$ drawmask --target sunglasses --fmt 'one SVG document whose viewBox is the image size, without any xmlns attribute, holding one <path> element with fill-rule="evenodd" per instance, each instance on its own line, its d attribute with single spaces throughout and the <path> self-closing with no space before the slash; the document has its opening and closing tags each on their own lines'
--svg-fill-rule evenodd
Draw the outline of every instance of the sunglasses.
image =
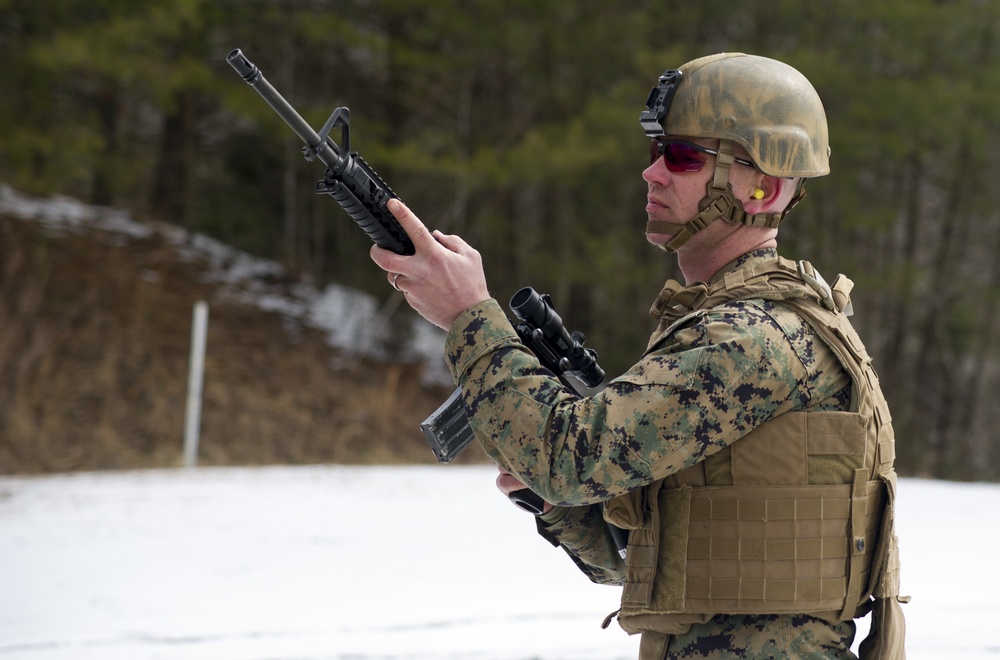
<svg viewBox="0 0 1000 660">
<path fill-rule="evenodd" d="M 650 165 L 654 164 L 661 155 L 668 170 L 674 173 L 689 173 L 701 171 L 707 159 L 705 155 L 717 156 L 719 151 L 711 149 L 684 140 L 670 140 L 659 138 L 652 138 L 650 145 Z M 739 158 L 734 158 L 734 162 L 757 169 L 753 162 Z"/>
</svg>

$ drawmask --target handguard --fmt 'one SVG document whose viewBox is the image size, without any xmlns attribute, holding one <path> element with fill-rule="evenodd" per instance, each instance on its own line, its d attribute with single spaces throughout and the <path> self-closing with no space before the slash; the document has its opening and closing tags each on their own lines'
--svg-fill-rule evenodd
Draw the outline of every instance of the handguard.
<svg viewBox="0 0 1000 660">
<path fill-rule="evenodd" d="M 307 161 L 317 158 L 327 166 L 323 178 L 316 184 L 317 193 L 331 195 L 376 245 L 399 254 L 413 255 L 414 249 L 412 241 L 388 209 L 387 204 L 390 199 L 398 197 L 358 153 L 350 150 L 350 113 L 347 107 L 337 107 L 319 132 L 315 132 L 286 100 L 269 83 L 258 68 L 249 61 L 238 48 L 228 54 L 227 61 L 246 83 L 255 89 L 306 145 L 302 150 Z M 330 130 L 341 127 L 341 145 L 337 145 L 329 136 Z"/>
<path fill-rule="evenodd" d="M 399 254 L 412 255 L 415 251 L 412 241 L 387 207 L 388 200 L 398 197 L 357 152 L 350 150 L 350 113 L 347 107 L 337 107 L 318 133 L 314 130 L 265 78 L 259 69 L 237 48 L 227 55 L 227 61 L 241 78 L 254 89 L 306 144 L 301 150 L 307 162 L 318 158 L 326 167 L 324 177 L 316 184 L 317 193 L 331 195 L 376 245 Z M 547 295 L 540 295 L 528 286 L 517 292 L 510 301 L 511 310 L 520 321 L 514 326 L 523 343 L 537 355 L 541 363 L 581 396 L 591 396 L 603 388 L 604 373 L 596 361 L 596 351 L 583 348 L 583 334 L 567 332 Z M 442 405 L 420 425 L 437 460 L 442 463 L 449 463 L 475 439 L 464 406 L 461 389 L 456 389 Z M 527 489 L 510 494 L 512 501 L 532 513 L 540 514 L 544 504 L 539 496 Z M 328 134 L 339 126 L 341 130 L 341 145 L 335 142 Z"/>
</svg>

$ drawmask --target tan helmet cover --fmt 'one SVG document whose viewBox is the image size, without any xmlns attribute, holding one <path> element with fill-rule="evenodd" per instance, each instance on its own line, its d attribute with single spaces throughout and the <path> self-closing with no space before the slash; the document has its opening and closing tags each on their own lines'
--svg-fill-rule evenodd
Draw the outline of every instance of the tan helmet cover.
<svg viewBox="0 0 1000 660">
<path fill-rule="evenodd" d="M 828 174 L 830 152 L 825 111 L 816 90 L 804 76 L 791 66 L 769 58 L 739 53 L 723 53 L 696 59 L 680 67 L 681 77 L 664 123 L 664 133 L 670 135 L 731 140 L 743 146 L 763 173 L 778 177 L 815 177 Z"/>
</svg>

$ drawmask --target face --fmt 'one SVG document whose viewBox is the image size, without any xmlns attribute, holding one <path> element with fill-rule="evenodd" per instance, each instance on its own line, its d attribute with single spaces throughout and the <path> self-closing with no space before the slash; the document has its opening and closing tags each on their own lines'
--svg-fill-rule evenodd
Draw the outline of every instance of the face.
<svg viewBox="0 0 1000 660">
<path fill-rule="evenodd" d="M 642 176 L 647 183 L 647 204 L 646 208 L 648 220 L 661 221 L 676 225 L 678 230 L 699 213 L 698 202 L 706 195 L 706 186 L 712 175 L 714 163 L 705 163 L 700 172 L 681 172 L 675 173 L 668 170 L 663 157 L 659 157 L 643 171 Z M 654 245 L 664 245 L 677 231 L 670 233 L 646 233 L 647 240 Z M 706 141 L 692 138 L 688 141 L 705 146 L 714 146 Z"/>
<path fill-rule="evenodd" d="M 670 233 L 646 233 L 647 240 L 654 245 L 664 245 L 686 224 L 699 214 L 698 203 L 707 195 L 707 187 L 714 174 L 715 163 L 714 156 L 695 152 L 686 156 L 703 161 L 700 171 L 670 172 L 662 155 L 641 173 L 648 187 L 646 208 L 648 220 L 662 221 L 676 226 L 677 230 Z M 749 180 L 756 171 L 748 167 L 735 164 L 730 170 L 730 178 L 734 190 L 740 190 L 748 184 L 735 182 L 745 178 Z M 718 148 L 718 140 L 668 136 L 673 139 L 681 139 L 713 150 Z"/>
</svg>

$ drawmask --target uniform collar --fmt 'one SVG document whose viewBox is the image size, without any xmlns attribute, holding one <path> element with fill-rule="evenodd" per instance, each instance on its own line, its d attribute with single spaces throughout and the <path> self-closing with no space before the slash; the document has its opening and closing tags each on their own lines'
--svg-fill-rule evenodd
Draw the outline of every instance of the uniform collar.
<svg viewBox="0 0 1000 660">
<path fill-rule="evenodd" d="M 672 279 L 666 282 L 649 312 L 652 317 L 668 324 L 702 308 L 710 306 L 710 292 L 722 282 L 732 278 L 731 274 L 740 271 L 754 272 L 763 264 L 773 262 L 778 259 L 777 251 L 772 248 L 761 248 L 742 255 L 719 270 L 708 283 L 698 282 L 686 286 Z"/>
<path fill-rule="evenodd" d="M 742 269 L 749 270 L 767 262 L 772 262 L 778 258 L 777 250 L 773 248 L 760 248 L 743 254 L 719 270 L 710 280 L 711 285 L 724 279 L 728 273 L 734 272 Z"/>
</svg>

